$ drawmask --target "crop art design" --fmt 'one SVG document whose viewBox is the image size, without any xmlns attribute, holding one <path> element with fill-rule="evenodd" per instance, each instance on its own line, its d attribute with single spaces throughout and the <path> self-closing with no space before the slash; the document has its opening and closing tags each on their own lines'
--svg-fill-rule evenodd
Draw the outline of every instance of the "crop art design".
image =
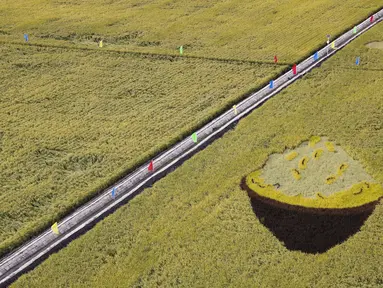
<svg viewBox="0 0 383 288">
<path fill-rule="evenodd" d="M 360 163 L 348 155 L 342 147 L 324 137 L 312 136 L 309 141 L 304 142 L 293 150 L 288 149 L 281 154 L 274 154 L 270 155 L 263 168 L 253 172 L 243 178 L 241 186 L 248 192 L 255 213 L 265 226 L 269 228 L 278 239 L 284 242 L 286 248 L 293 250 L 299 250 L 309 253 L 321 253 L 342 242 L 358 231 L 368 217 L 373 211 L 376 204 L 383 195 L 383 187 L 368 174 Z"/>
</svg>

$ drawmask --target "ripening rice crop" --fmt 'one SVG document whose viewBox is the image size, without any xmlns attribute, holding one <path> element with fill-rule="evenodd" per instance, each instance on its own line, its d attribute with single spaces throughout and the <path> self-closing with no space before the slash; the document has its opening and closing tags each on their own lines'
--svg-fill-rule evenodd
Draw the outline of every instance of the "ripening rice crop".
<svg viewBox="0 0 383 288">
<path fill-rule="evenodd" d="M 302 170 L 306 169 L 308 164 L 309 159 L 310 158 L 306 156 L 302 158 L 299 162 L 298 166 L 300 170 Z"/>
<path fill-rule="evenodd" d="M 350 165 L 342 177 L 352 174 L 359 183 L 350 192 L 356 197 L 371 196 L 369 189 L 383 184 L 383 160 L 382 97 L 379 92 L 383 90 L 383 59 L 380 49 L 366 49 L 365 44 L 370 41 L 383 41 L 383 23 L 370 30 L 304 77 L 240 121 L 237 126 L 172 172 L 100 222 L 95 227 L 63 249 L 52 255 L 39 266 L 19 278 L 11 288 L 40 287 L 181 287 L 379 287 L 383 281 L 383 267 L 379 255 L 383 255 L 383 201 L 379 202 L 371 215 L 355 235 L 324 253 L 312 254 L 291 251 L 263 225 L 270 223 L 271 208 L 257 220 L 247 193 L 240 189 L 239 183 L 243 176 L 262 168 L 269 158 L 285 151 L 286 145 L 290 150 L 312 135 L 326 135 L 349 152 L 348 158 L 332 163 L 317 181 L 327 189 L 335 188 L 339 181 L 331 185 L 325 183 L 326 177 L 335 173 L 342 162 Z M 323 146 L 324 154 L 317 160 L 311 160 L 307 169 L 301 171 L 304 176 L 299 182 L 293 178 L 289 169 L 285 167 L 287 181 L 293 182 L 292 188 L 308 179 L 306 173 L 326 159 L 331 153 Z M 363 160 L 363 169 L 357 173 L 349 160 L 351 155 Z M 356 14 L 371 9 L 366 1 L 354 1 L 359 8 L 352 11 Z M 314 189 L 311 197 L 324 202 L 328 196 L 320 189 Z M 355 53 L 367 60 L 364 67 L 354 67 Z M 350 1 L 338 1 L 331 13 L 341 5 L 349 6 Z M 292 197 L 298 199 L 308 198 L 293 190 Z M 297 161 L 282 160 L 286 163 L 292 163 L 292 169 L 297 169 Z M 280 219 L 274 223 L 284 232 L 292 232 L 282 228 Z M 261 186 L 279 183 L 269 180 Z M 323 5 L 318 1 L 311 1 L 312 5 Z M 348 12 L 339 16 L 348 19 Z M 345 229 L 341 226 L 334 234 Z M 287 184 L 280 183 L 280 190 Z M 380 7 L 382 1 L 375 1 Z M 371 176 L 369 181 L 365 171 Z M 281 193 L 275 197 L 286 195 Z"/>
<path fill-rule="evenodd" d="M 0 196 L 0 252 L 14 246 L 55 221 L 59 215 L 63 215 L 138 165 L 186 135 L 190 135 L 197 126 L 213 117 L 219 110 L 225 110 L 225 106 L 264 81 L 276 71 L 274 65 L 223 62 L 188 58 L 176 59 L 165 56 L 141 56 L 125 53 L 91 51 L 76 49 L 44 47 L 9 44 L 1 44 L 0 51 Z"/>
<path fill-rule="evenodd" d="M 292 169 L 291 172 L 295 180 L 299 180 L 301 179 L 301 175 L 299 171 L 296 169 Z"/>
<path fill-rule="evenodd" d="M 309 140 L 309 145 L 310 147 L 314 147 L 317 143 L 321 141 L 321 138 L 318 136 L 312 136 Z"/>
<path fill-rule="evenodd" d="M 288 161 L 290 161 L 294 159 L 298 156 L 298 153 L 295 151 L 293 151 L 291 152 L 287 154 L 286 153 L 285 159 Z"/>
<path fill-rule="evenodd" d="M 333 143 L 331 142 L 325 142 L 325 144 L 327 151 L 332 152 L 336 151 L 335 150 L 335 147 Z"/>
<path fill-rule="evenodd" d="M 348 168 L 348 164 L 346 163 L 342 163 L 339 167 L 337 171 L 337 176 L 341 176 L 347 169 Z"/>
<path fill-rule="evenodd" d="M 314 151 L 313 154 L 313 159 L 318 160 L 322 155 L 324 151 L 323 149 L 318 149 Z"/>
<path fill-rule="evenodd" d="M 337 176 L 335 175 L 331 175 L 327 177 L 326 180 L 326 184 L 330 184 L 334 183 L 337 179 Z"/>
<path fill-rule="evenodd" d="M 23 42 L 23 33 L 30 32 L 30 44 L 59 45 L 73 47 L 98 49 L 97 41 L 103 39 L 103 50 L 132 51 L 167 54 L 179 54 L 178 47 L 183 46 L 183 55 L 190 56 L 263 61 L 272 62 L 274 54 L 284 63 L 293 63 L 324 43 L 326 34 L 336 35 L 351 25 L 367 17 L 368 13 L 381 6 L 378 0 L 363 0 L 363 8 L 360 0 L 350 0 L 333 5 L 332 1 L 318 0 L 281 1 L 269 0 L 242 0 L 239 5 L 237 1 L 210 0 L 178 0 L 174 1 L 164 0 L 149 1 L 127 0 L 109 0 L 106 9 L 104 0 L 80 1 L 52 1 L 28 0 L 25 5 L 20 5 L 18 1 L 6 1 L 0 19 L 0 40 Z M 337 19 L 329 22 L 328 19 Z"/>
</svg>

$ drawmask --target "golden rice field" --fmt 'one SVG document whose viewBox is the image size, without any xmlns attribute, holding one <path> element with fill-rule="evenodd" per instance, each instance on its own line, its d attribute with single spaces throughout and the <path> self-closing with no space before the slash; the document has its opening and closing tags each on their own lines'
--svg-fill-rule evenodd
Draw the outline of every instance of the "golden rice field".
<svg viewBox="0 0 383 288">
<path fill-rule="evenodd" d="M 325 34 L 338 34 L 378 9 L 381 1 L 367 0 L 362 3 L 356 0 L 344 1 L 335 5 L 330 1 L 283 1 L 242 1 L 240 5 L 233 1 L 99 1 L 50 1 L 46 0 L 0 1 L 0 214 L 0 256 L 19 245 L 66 214 L 136 166 L 191 132 L 200 125 L 285 69 L 324 43 Z M 175 57 L 178 45 L 184 45 L 185 58 Z M 99 38 L 104 40 L 104 48 L 98 48 L 96 42 Z M 29 33 L 29 42 L 24 44 L 23 33 Z M 278 66 L 273 63 L 275 53 L 279 59 Z"/>
<path fill-rule="evenodd" d="M 21 277 L 10 287 L 91 287 L 344 287 L 383 287 L 383 202 L 379 203 L 357 232 L 345 241 L 322 253 L 316 254 L 287 249 L 263 223 L 267 223 L 272 215 L 266 211 L 261 219 L 255 215 L 247 194 L 239 187 L 242 177 L 262 167 L 270 154 L 281 153 L 287 148 L 291 149 L 314 135 L 325 135 L 343 148 L 349 156 L 358 161 L 369 175 L 383 185 L 383 103 L 382 99 L 383 83 L 383 50 L 365 47 L 367 43 L 373 41 L 383 41 L 382 23 L 374 28 L 340 51 L 333 57 L 240 121 L 236 128 L 187 161 L 183 165 L 132 200 L 126 205 L 96 225 L 93 229 L 52 256 L 31 272 Z M 275 225 L 289 223 L 281 216 Z M 356 56 L 362 57 L 360 66 L 354 65 Z M 294 214 L 283 214 L 288 218 Z"/>
<path fill-rule="evenodd" d="M 240 1 L 206 0 L 122 0 L 92 0 L 88 1 L 66 0 L 35 0 L 11 1 L 1 0 L 0 5 L 0 40 L 23 41 L 23 33 L 30 33 L 30 43 L 47 43 L 58 45 L 89 47 L 96 47 L 94 40 L 104 39 L 104 48 L 155 53 L 176 54 L 179 46 L 184 46 L 184 55 L 263 61 L 273 61 L 273 56 L 278 55 L 281 62 L 288 63 L 295 62 L 325 43 L 327 34 L 335 35 L 365 19 L 374 11 L 382 6 L 381 0 L 346 0 L 334 2 L 333 0 L 285 0 L 281 1 L 269 0 L 244 0 Z"/>
<path fill-rule="evenodd" d="M 0 196 L 0 252 L 25 239 L 31 233 L 47 225 L 60 216 L 138 164 L 177 140 L 248 91 L 258 86 L 284 67 L 267 64 L 234 63 L 194 59 L 151 56 L 140 56 L 124 53 L 89 51 L 5 44 L 0 46 L 0 80 L 2 84 L 0 110 Z"/>
</svg>

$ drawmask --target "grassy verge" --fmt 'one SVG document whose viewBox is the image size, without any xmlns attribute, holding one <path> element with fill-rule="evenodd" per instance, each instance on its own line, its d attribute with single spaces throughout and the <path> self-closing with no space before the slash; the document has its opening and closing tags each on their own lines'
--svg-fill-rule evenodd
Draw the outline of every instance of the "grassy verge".
<svg viewBox="0 0 383 288">
<path fill-rule="evenodd" d="M 327 287 L 331 286 L 360 287 L 379 287 L 383 282 L 383 269 L 378 256 L 383 254 L 383 206 L 380 202 L 358 232 L 344 242 L 321 254 L 309 254 L 288 250 L 262 223 L 253 213 L 247 194 L 240 187 L 241 178 L 253 171 L 262 167 L 270 154 L 282 152 L 297 145 L 312 135 L 325 135 L 334 140 L 354 159 L 360 162 L 364 168 L 378 183 L 383 184 L 383 108 L 381 98 L 383 71 L 382 50 L 366 48 L 365 43 L 383 40 L 382 30 L 377 26 L 313 71 L 242 120 L 235 129 L 189 160 L 183 165 L 101 222 L 93 229 L 44 262 L 32 272 L 21 277 L 12 287 L 25 287 L 29 283 L 34 287 L 70 286 L 83 287 L 197 287 Z M 361 66 L 355 66 L 355 56 L 361 56 Z"/>
</svg>

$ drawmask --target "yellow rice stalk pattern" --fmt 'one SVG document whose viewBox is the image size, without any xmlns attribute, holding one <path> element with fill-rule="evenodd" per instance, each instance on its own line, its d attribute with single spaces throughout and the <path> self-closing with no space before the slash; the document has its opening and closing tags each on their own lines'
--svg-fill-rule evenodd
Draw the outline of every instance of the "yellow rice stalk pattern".
<svg viewBox="0 0 383 288">
<path fill-rule="evenodd" d="M 341 176 L 348 167 L 348 164 L 344 163 L 340 165 L 338 169 L 337 174 L 339 176 Z"/>
<path fill-rule="evenodd" d="M 309 198 L 303 197 L 301 193 L 294 195 L 286 195 L 271 185 L 266 184 L 264 179 L 260 177 L 261 173 L 262 173 L 260 169 L 249 174 L 246 178 L 246 182 L 249 188 L 257 193 L 258 195 L 279 201 L 288 204 L 314 208 L 341 208 L 356 207 L 376 200 L 383 196 L 383 187 L 378 183 L 374 183 L 364 182 L 355 184 L 350 188 L 340 191 L 330 196 L 326 196 L 320 192 L 317 192 L 315 198 Z M 300 175 L 298 169 L 294 169 L 290 171 L 299 177 Z M 335 179 L 337 177 L 331 176 Z"/>
<path fill-rule="evenodd" d="M 305 170 L 307 168 L 307 164 L 309 160 L 310 159 L 306 156 L 302 158 L 299 162 L 298 166 L 300 170 Z"/>
<path fill-rule="evenodd" d="M 323 199 L 326 197 L 323 195 L 319 192 L 316 193 L 317 198 Z"/>
<path fill-rule="evenodd" d="M 324 149 L 318 149 L 314 151 L 313 156 L 314 159 L 317 160 L 321 157 L 324 151 L 322 150 Z"/>
<path fill-rule="evenodd" d="M 298 153 L 295 151 L 293 151 L 291 152 L 285 156 L 285 159 L 288 161 L 290 161 L 294 159 L 298 156 Z"/>
<path fill-rule="evenodd" d="M 336 174 L 335 175 L 331 175 L 325 179 L 327 184 L 331 184 L 335 182 L 339 176 L 340 177 L 347 169 L 348 168 L 348 164 L 344 163 L 339 166 Z"/>
<path fill-rule="evenodd" d="M 353 194 L 356 195 L 360 194 L 366 191 L 370 188 L 370 184 L 366 182 L 364 182 L 358 191 L 354 191 Z"/>
<path fill-rule="evenodd" d="M 293 176 L 296 180 L 300 180 L 301 179 L 301 175 L 299 171 L 296 169 L 292 169 L 291 171 Z"/>
<path fill-rule="evenodd" d="M 320 143 L 321 138 L 318 136 L 312 136 L 309 140 L 309 145 L 310 147 L 314 147 L 319 141 Z"/>
<path fill-rule="evenodd" d="M 331 142 L 325 142 L 325 145 L 328 151 L 331 152 L 335 152 L 335 148 L 333 143 Z"/>
<path fill-rule="evenodd" d="M 326 178 L 326 182 L 327 184 L 331 184 L 335 182 L 337 178 L 336 175 L 332 175 Z"/>
</svg>

